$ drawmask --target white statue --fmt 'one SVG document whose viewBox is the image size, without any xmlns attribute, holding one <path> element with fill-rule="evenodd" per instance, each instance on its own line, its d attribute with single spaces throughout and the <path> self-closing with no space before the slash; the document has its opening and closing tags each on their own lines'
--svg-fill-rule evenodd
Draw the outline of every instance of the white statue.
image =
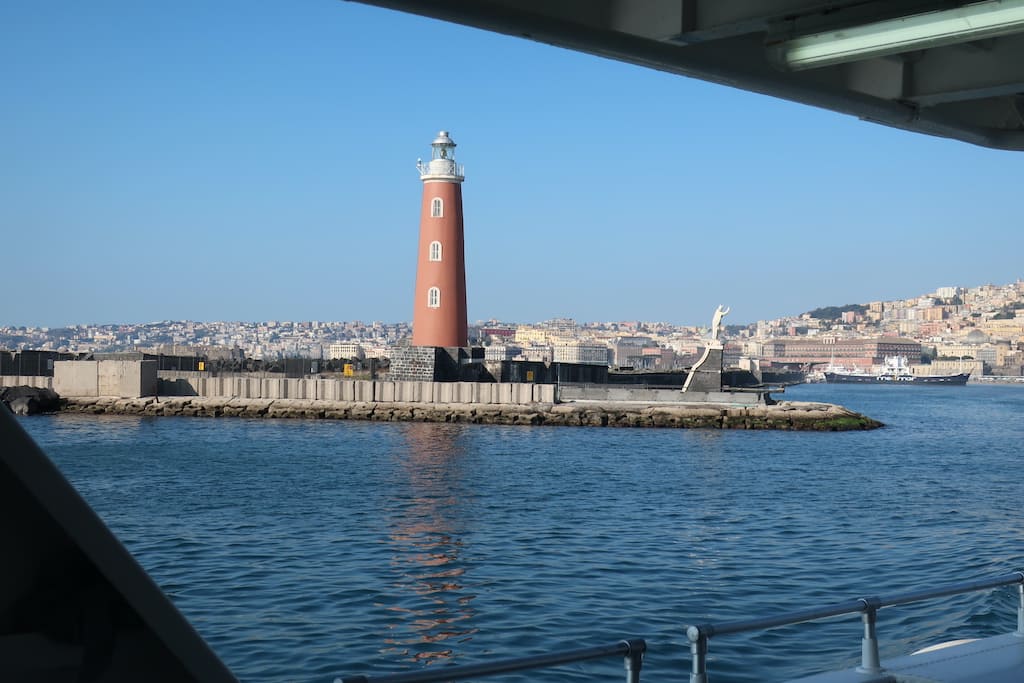
<svg viewBox="0 0 1024 683">
<path fill-rule="evenodd" d="M 722 318 L 730 312 L 731 308 L 724 308 L 719 304 L 713 316 L 710 337 L 711 341 L 718 341 L 721 330 L 721 326 Z"/>
</svg>

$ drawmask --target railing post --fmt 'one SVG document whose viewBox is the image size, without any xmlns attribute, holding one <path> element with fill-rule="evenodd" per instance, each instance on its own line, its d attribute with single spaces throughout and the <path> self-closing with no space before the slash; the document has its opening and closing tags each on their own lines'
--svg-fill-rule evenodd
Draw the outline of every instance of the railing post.
<svg viewBox="0 0 1024 683">
<path fill-rule="evenodd" d="M 862 659 L 861 664 L 856 670 L 861 673 L 877 674 L 882 671 L 880 662 L 876 629 L 876 616 L 880 601 L 876 598 L 862 598 L 861 601 L 864 605 L 862 616 L 864 631 L 862 642 Z"/>
<path fill-rule="evenodd" d="M 646 641 L 639 639 L 623 641 L 628 649 L 624 656 L 624 664 L 626 675 L 626 683 L 639 683 L 643 657 L 646 647 Z"/>
<path fill-rule="evenodd" d="M 708 650 L 708 638 L 698 626 L 689 626 L 687 629 L 687 636 L 691 644 L 691 651 L 692 671 L 689 678 L 689 683 L 707 683 L 706 661 L 706 657 Z"/>
<path fill-rule="evenodd" d="M 1016 635 L 1024 638 L 1024 574 L 1021 574 L 1022 583 L 1018 583 L 1017 588 L 1019 596 L 1017 615 L 1017 628 Z"/>
</svg>

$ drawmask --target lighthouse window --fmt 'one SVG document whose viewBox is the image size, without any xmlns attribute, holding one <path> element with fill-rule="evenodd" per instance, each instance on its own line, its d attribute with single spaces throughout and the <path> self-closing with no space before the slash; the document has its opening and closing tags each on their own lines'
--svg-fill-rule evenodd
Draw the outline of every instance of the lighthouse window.
<svg viewBox="0 0 1024 683">
<path fill-rule="evenodd" d="M 435 287 L 431 287 L 428 291 L 428 301 L 427 306 L 433 308 L 439 308 L 440 304 L 440 292 L 439 288 Z"/>
<path fill-rule="evenodd" d="M 443 217 L 443 202 L 441 198 L 433 198 L 431 205 L 431 217 Z"/>
<path fill-rule="evenodd" d="M 430 243 L 429 250 L 429 260 L 439 262 L 442 260 L 442 249 L 440 241 L 434 241 Z"/>
</svg>

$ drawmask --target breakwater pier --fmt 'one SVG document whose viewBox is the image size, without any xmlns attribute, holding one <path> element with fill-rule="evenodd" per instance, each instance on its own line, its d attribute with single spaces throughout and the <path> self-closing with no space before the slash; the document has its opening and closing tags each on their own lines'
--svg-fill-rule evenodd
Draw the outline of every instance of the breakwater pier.
<svg viewBox="0 0 1024 683">
<path fill-rule="evenodd" d="M 810 431 L 846 431 L 878 428 L 883 425 L 868 417 L 833 404 L 784 401 L 771 405 L 684 404 L 600 401 L 576 401 L 565 403 L 509 403 L 505 404 L 348 401 L 321 399 L 288 399 L 183 396 L 128 398 L 100 397 L 71 397 L 64 399 L 62 410 L 95 414 L 216 417 L 339 419 L 516 425 L 749 429 L 764 429 Z"/>
<path fill-rule="evenodd" d="M 239 374 L 215 376 L 201 372 L 156 372 L 154 367 L 148 379 L 139 372 L 146 370 L 143 364 L 96 365 L 81 362 L 59 367 L 56 376 L 32 378 L 32 386 L 54 390 L 60 397 L 60 410 L 79 413 L 173 416 L 331 419 L 513 425 L 696 428 L 814 431 L 841 431 L 873 429 L 884 425 L 872 418 L 830 403 L 775 400 L 766 390 L 687 392 L 677 390 L 603 385 L 564 385 L 500 382 L 448 382 L 271 377 Z M 2 377 L 0 383 L 18 385 L 21 378 Z"/>
</svg>

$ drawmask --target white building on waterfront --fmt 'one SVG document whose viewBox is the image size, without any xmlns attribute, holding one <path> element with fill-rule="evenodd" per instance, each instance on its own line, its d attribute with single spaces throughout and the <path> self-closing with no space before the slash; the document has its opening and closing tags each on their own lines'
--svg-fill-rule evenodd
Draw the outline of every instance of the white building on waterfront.
<svg viewBox="0 0 1024 683">
<path fill-rule="evenodd" d="M 501 361 L 512 360 L 524 353 L 522 347 L 510 345 L 491 345 L 485 347 L 485 361 Z"/>
<path fill-rule="evenodd" d="M 363 359 L 367 356 L 362 345 L 354 342 L 342 342 L 340 343 L 333 343 L 328 346 L 329 359 Z"/>
<path fill-rule="evenodd" d="M 571 343 L 554 344 L 553 349 L 553 362 L 599 365 L 608 365 L 609 359 L 609 349 L 606 345 L 590 344 L 579 342 L 569 342 Z"/>
</svg>

